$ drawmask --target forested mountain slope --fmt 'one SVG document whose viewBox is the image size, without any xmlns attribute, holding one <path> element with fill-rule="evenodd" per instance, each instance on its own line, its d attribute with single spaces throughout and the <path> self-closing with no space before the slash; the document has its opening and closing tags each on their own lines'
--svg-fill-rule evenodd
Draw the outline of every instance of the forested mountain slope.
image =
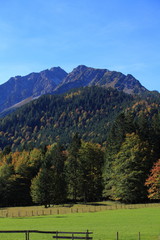
<svg viewBox="0 0 160 240">
<path fill-rule="evenodd" d="M 11 145 L 13 149 L 16 149 L 38 147 L 44 144 L 50 144 L 60 139 L 61 142 L 67 144 L 70 140 L 73 133 L 78 132 L 83 139 L 99 143 L 103 143 L 106 141 L 108 132 L 112 123 L 118 114 L 126 108 L 130 106 L 134 100 L 133 96 L 124 93 L 113 89 L 106 89 L 98 87 L 85 87 L 87 88 L 82 88 L 63 95 L 46 95 L 27 104 L 11 114 L 0 120 L 0 147 L 3 148 L 7 145 Z"/>
</svg>

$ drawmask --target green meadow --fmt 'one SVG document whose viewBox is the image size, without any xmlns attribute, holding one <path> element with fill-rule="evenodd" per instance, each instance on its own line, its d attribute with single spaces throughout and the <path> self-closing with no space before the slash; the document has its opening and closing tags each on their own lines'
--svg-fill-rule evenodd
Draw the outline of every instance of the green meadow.
<svg viewBox="0 0 160 240">
<path fill-rule="evenodd" d="M 119 240 L 134 240 L 139 239 L 139 231 L 140 233 L 140 240 L 160 240 L 160 207 L 153 207 L 151 208 L 127 209 L 109 210 L 101 212 L 85 213 L 76 213 L 59 215 L 41 216 L 37 216 L 21 218 L 0 218 L 0 230 L 34 230 L 57 231 L 83 231 L 88 230 L 93 232 L 93 239 L 98 240 L 112 240 L 116 239 L 116 234 L 118 231 Z M 25 240 L 25 235 L 20 233 L 16 234 L 11 233 L 9 234 L 0 234 L 0 240 Z M 30 240 L 46 240 L 53 239 L 51 234 L 40 234 L 30 233 Z"/>
</svg>

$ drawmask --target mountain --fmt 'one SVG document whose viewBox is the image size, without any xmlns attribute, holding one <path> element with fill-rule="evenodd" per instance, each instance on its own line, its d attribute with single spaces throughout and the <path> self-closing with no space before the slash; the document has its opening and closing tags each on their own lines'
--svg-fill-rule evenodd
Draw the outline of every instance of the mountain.
<svg viewBox="0 0 160 240">
<path fill-rule="evenodd" d="M 132 75 L 128 74 L 127 76 L 119 72 L 114 71 L 110 71 L 106 69 L 98 69 L 87 67 L 83 65 L 81 65 L 76 68 L 70 73 L 69 73 L 60 85 L 58 85 L 54 91 L 56 93 L 63 93 L 71 89 L 79 87 L 92 86 L 99 86 L 107 88 L 111 87 L 118 90 L 124 91 L 125 93 L 132 94 L 141 94 L 148 91 L 147 90 L 147 89 L 141 85 L 139 81 L 135 79 Z"/>
<path fill-rule="evenodd" d="M 50 93 L 51 94 L 56 94 L 65 93 L 70 90 L 81 87 L 90 86 L 100 86 L 106 88 L 110 87 L 124 92 L 132 95 L 137 94 L 141 95 L 141 94 L 150 92 L 146 88 L 141 85 L 139 81 L 135 79 L 132 75 L 128 74 L 127 76 L 122 73 L 114 71 L 110 71 L 106 69 L 99 69 L 83 66 L 85 65 L 81 65 L 71 71 L 68 75 L 64 70 L 59 67 L 54 67 L 49 70 L 45 70 L 38 73 L 31 73 L 26 76 L 18 76 L 10 78 L 6 83 L 0 85 L 0 117 L 4 116 L 20 106 L 42 95 Z"/>
<path fill-rule="evenodd" d="M 85 65 L 81 65 L 74 69 L 73 70 L 73 71 L 67 75 L 67 76 L 63 81 L 54 91 L 57 93 L 63 93 L 71 89 L 80 87 L 91 86 L 96 85 L 93 83 L 95 83 L 100 80 L 103 76 L 108 70 L 104 69 L 96 69 L 84 66 Z"/>
<path fill-rule="evenodd" d="M 7 82 L 1 85 L 0 86 L 0 112 L 1 112 L 6 109 L 9 110 L 9 108 L 15 105 L 15 104 L 19 104 L 21 105 L 31 100 L 47 93 L 51 93 L 62 81 L 67 75 L 67 73 L 59 67 L 54 67 L 49 70 L 45 70 L 40 72 L 41 73 L 30 73 L 29 75 L 21 77 L 22 76 L 18 76 L 10 78 Z M 23 101 L 24 102 L 20 104 L 21 101 Z"/>
</svg>

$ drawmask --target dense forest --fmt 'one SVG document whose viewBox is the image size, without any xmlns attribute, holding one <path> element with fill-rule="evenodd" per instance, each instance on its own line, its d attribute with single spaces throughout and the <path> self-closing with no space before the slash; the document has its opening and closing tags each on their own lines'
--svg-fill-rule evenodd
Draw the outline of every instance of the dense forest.
<svg viewBox="0 0 160 240">
<path fill-rule="evenodd" d="M 64 95 L 46 95 L 22 107 L 15 112 L 1 119 L 0 120 L 0 148 L 4 148 L 6 145 L 10 145 L 13 150 L 23 150 L 25 147 L 26 151 L 35 147 L 38 148 L 42 145 L 48 145 L 59 140 L 64 144 L 68 144 L 70 141 L 73 133 L 78 132 L 83 140 L 90 141 L 101 144 L 105 142 L 112 122 L 115 118 L 122 110 L 131 105 L 132 101 L 134 100 L 132 96 L 113 89 L 106 89 L 98 87 L 86 87 L 71 92 Z"/>
<path fill-rule="evenodd" d="M 108 199 L 117 200 L 126 203 L 134 203 L 145 202 L 149 199 L 160 199 L 159 185 L 160 175 L 160 164 L 159 160 L 156 161 L 153 150 L 148 141 L 143 139 L 136 133 L 127 133 L 118 149 L 104 149 L 101 145 L 94 143 L 82 141 L 77 134 L 74 135 L 70 144 L 66 150 L 58 142 L 40 149 L 35 148 L 29 151 L 24 150 L 21 152 L 10 152 L 10 149 L 5 148 L 5 151 L 0 153 L 0 207 L 11 206 L 22 206 L 36 204 L 42 204 L 48 206 L 61 203 L 82 201 L 87 202 L 99 201 L 103 199 Z"/>
<path fill-rule="evenodd" d="M 51 204 L 56 204 L 63 203 L 67 201 L 93 201 L 101 199 L 103 190 L 102 181 L 102 171 L 104 159 L 104 153 L 100 145 L 81 141 L 81 140 L 76 133 L 70 145 L 66 151 L 59 143 L 55 143 L 50 146 L 47 146 L 41 149 L 34 149 L 30 151 L 23 150 L 22 152 L 10 152 L 5 149 L 5 152 L 1 152 L 0 171 L 0 205 L 4 206 L 27 205 L 35 203 L 47 206 Z"/>
<path fill-rule="evenodd" d="M 44 96 L 32 102 L 4 118 L 0 121 L 1 135 L 0 168 L 0 206 L 7 206 L 41 204 L 47 206 L 71 201 L 75 202 L 80 201 L 96 201 L 104 199 L 108 199 L 117 200 L 126 203 L 134 203 L 145 202 L 151 199 L 157 200 L 160 199 L 160 101 L 156 93 L 141 97 L 131 96 L 115 90 L 93 87 L 79 89 L 61 96 Z"/>
</svg>

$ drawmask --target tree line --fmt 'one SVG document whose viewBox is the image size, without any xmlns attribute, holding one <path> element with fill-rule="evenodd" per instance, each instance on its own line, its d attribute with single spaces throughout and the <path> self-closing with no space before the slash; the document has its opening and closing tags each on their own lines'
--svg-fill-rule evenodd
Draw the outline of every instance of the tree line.
<svg viewBox="0 0 160 240">
<path fill-rule="evenodd" d="M 91 201 L 100 200 L 102 196 L 102 168 L 104 159 L 103 156 L 103 151 L 99 145 L 88 142 L 84 142 L 76 135 L 75 135 L 68 149 L 66 151 L 59 143 L 55 143 L 49 146 L 46 146 L 40 149 L 34 149 L 30 151 L 15 152 L 5 153 L 1 152 L 0 171 L 0 205 L 3 206 L 28 205 L 33 203 L 46 205 L 63 203 L 67 201 Z"/>
<path fill-rule="evenodd" d="M 34 149 L 30 151 L 23 150 L 22 152 L 11 152 L 6 148 L 0 155 L 0 206 L 21 206 L 35 204 L 45 205 L 46 207 L 51 205 L 65 203 L 69 201 L 75 202 L 80 201 L 87 202 L 92 201 L 99 201 L 103 199 L 107 199 L 118 200 L 127 203 L 136 203 L 145 201 L 149 198 L 160 199 L 160 164 L 159 160 L 152 164 L 150 160 L 151 156 L 150 148 L 146 141 L 142 141 L 138 135 L 134 133 L 126 134 L 125 139 L 121 145 L 118 152 L 107 150 L 102 147 L 98 144 L 82 141 L 77 134 L 74 135 L 71 143 L 67 149 L 58 143 L 51 144 L 40 149 Z"/>
</svg>

